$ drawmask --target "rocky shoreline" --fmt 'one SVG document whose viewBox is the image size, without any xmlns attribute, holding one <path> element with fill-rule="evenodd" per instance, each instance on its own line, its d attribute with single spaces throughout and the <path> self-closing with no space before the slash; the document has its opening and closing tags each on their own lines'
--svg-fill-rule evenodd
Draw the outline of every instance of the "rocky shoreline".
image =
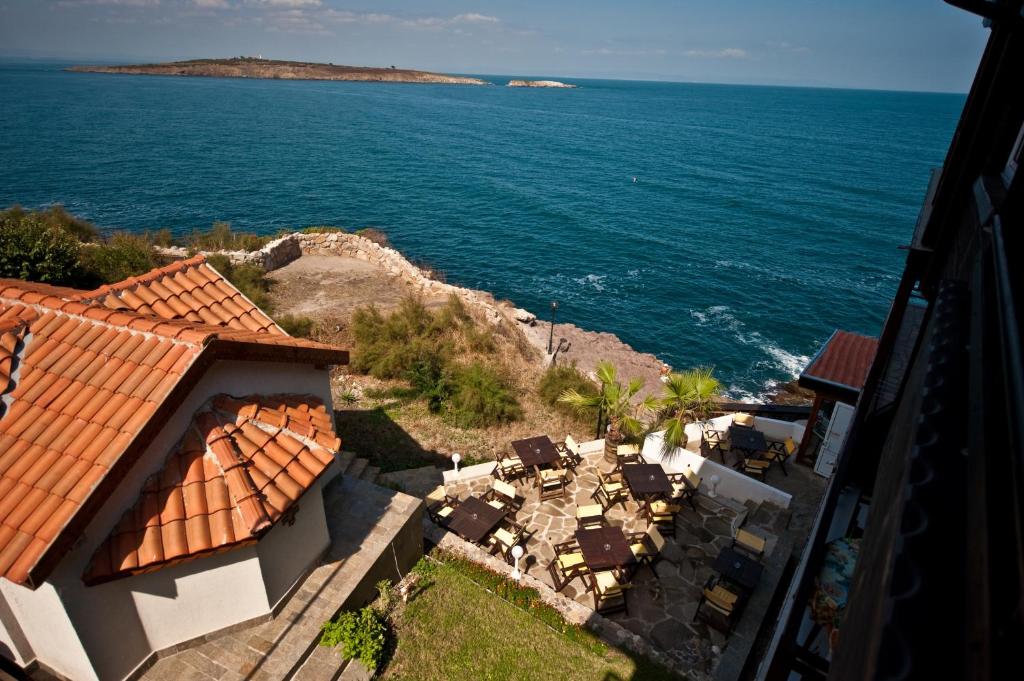
<svg viewBox="0 0 1024 681">
<path fill-rule="evenodd" d="M 263 79 L 353 81 L 476 85 L 488 85 L 488 82 L 475 78 L 448 75 L 416 70 L 389 68 L 363 67 L 330 64 L 273 60 L 253 58 L 234 58 L 230 59 L 203 59 L 153 64 L 123 65 L 82 65 L 69 67 L 67 71 L 97 73 L 199 77 L 250 78 Z"/>
<path fill-rule="evenodd" d="M 637 351 L 612 333 L 587 330 L 570 323 L 555 323 L 552 331 L 550 322 L 507 301 L 497 299 L 489 292 L 457 286 L 431 278 L 425 271 L 412 263 L 399 251 L 356 234 L 341 232 L 324 232 L 312 233 L 296 232 L 272 241 L 258 251 L 226 251 L 220 252 L 236 263 L 257 264 L 269 273 L 303 256 L 343 256 L 367 262 L 401 282 L 413 292 L 424 297 L 436 298 L 455 295 L 466 304 L 479 311 L 488 322 L 496 326 L 509 325 L 518 329 L 537 352 L 539 363 L 549 363 L 548 342 L 551 337 L 553 349 L 562 346 L 557 355 L 559 362 L 574 362 L 583 372 L 592 374 L 598 360 L 608 360 L 615 364 L 622 378 L 642 378 L 645 383 L 644 394 L 658 393 L 660 385 L 659 378 L 672 369 L 653 354 Z M 775 395 L 766 398 L 765 403 L 788 404 L 809 404 L 807 391 L 798 387 L 795 381 L 779 384 Z M 184 248 L 160 249 L 165 256 L 176 258 L 188 256 Z"/>
<path fill-rule="evenodd" d="M 556 88 L 573 89 L 578 87 L 578 86 L 557 81 L 549 80 L 511 80 L 507 83 L 507 87 L 545 88 Z"/>
</svg>

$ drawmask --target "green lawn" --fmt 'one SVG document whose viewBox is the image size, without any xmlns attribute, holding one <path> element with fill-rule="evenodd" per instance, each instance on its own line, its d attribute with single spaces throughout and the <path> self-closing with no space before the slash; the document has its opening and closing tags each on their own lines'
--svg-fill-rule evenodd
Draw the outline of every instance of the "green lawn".
<svg viewBox="0 0 1024 681">
<path fill-rule="evenodd" d="M 382 675 L 386 679 L 415 679 L 419 681 L 443 681 L 463 679 L 520 681 L 558 679 L 569 681 L 611 681 L 679 679 L 645 660 L 634 659 L 606 645 L 589 632 L 568 625 L 556 619 L 554 611 L 534 601 L 535 591 L 515 588 L 506 581 L 498 587 L 509 599 L 526 606 L 519 607 L 487 590 L 478 581 L 495 588 L 496 577 L 456 560 L 434 565 L 427 570 L 421 582 L 425 588 L 395 616 L 396 648 Z M 562 632 L 553 630 L 545 621 L 554 623 Z"/>
</svg>

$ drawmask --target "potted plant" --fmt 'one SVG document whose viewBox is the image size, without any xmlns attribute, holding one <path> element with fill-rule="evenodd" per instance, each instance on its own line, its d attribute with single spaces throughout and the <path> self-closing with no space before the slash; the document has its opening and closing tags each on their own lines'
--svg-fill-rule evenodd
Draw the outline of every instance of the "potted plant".
<svg viewBox="0 0 1024 681">
<path fill-rule="evenodd" d="M 571 406 L 580 413 L 588 413 L 596 407 L 607 417 L 607 429 L 605 439 L 605 460 L 611 462 L 617 462 L 617 447 L 628 439 L 638 439 L 645 431 L 645 426 L 639 415 L 645 411 L 653 411 L 657 406 L 657 401 L 652 397 L 647 397 L 634 405 L 633 399 L 645 385 L 641 379 L 633 379 L 624 385 L 617 380 L 617 370 L 611 362 L 603 361 L 598 363 L 596 374 L 602 388 L 598 395 L 584 395 L 573 389 L 566 390 L 559 396 L 558 400 Z"/>
<path fill-rule="evenodd" d="M 716 403 L 721 393 L 721 383 L 714 377 L 712 368 L 696 368 L 685 371 L 670 374 L 664 379 L 663 396 L 657 400 L 657 427 L 664 429 L 663 453 L 668 457 L 679 448 L 685 448 L 689 441 L 684 427 L 689 423 L 707 419 L 715 409 Z"/>
</svg>

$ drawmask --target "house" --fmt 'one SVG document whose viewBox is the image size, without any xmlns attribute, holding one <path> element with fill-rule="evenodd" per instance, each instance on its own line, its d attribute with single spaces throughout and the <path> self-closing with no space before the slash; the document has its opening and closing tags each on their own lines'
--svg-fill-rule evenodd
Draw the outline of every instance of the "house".
<svg viewBox="0 0 1024 681">
<path fill-rule="evenodd" d="M 90 292 L 13 280 L 0 280 L 0 655 L 26 667 L 34 665 L 71 679 L 121 679 L 132 675 L 157 653 L 224 629 L 268 616 L 318 561 L 330 542 L 321 489 L 336 472 L 340 441 L 334 429 L 328 368 L 348 361 L 345 350 L 289 336 L 199 256 Z"/>
</svg>

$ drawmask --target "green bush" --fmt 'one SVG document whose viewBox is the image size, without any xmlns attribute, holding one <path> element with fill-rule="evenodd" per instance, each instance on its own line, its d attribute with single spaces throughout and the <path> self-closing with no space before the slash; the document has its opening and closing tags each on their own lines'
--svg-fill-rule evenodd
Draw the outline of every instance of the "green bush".
<svg viewBox="0 0 1024 681">
<path fill-rule="evenodd" d="M 258 266 L 249 264 L 235 265 L 227 256 L 220 254 L 212 254 L 207 257 L 207 263 L 222 275 L 255 305 L 268 314 L 272 313 L 272 302 L 269 295 L 271 284 L 270 280 L 266 278 L 264 270 Z"/>
<path fill-rule="evenodd" d="M 83 247 L 80 252 L 80 260 L 85 280 L 92 286 L 116 282 L 145 273 L 159 265 L 154 249 L 146 237 L 119 232 L 97 244 Z"/>
<path fill-rule="evenodd" d="M 445 412 L 446 418 L 454 425 L 464 428 L 476 428 L 492 426 L 522 419 L 522 410 L 508 383 L 490 367 L 479 362 L 475 362 L 455 371 L 452 381 L 451 394 Z"/>
<path fill-rule="evenodd" d="M 70 232 L 55 224 L 41 213 L 27 213 L 16 207 L 0 213 L 0 277 L 16 278 L 58 285 L 78 285 L 81 275 L 79 260 L 81 247 L 78 239 Z"/>
<path fill-rule="evenodd" d="M 99 239 L 99 230 L 91 223 L 70 213 L 61 204 L 54 204 L 48 208 L 36 211 L 27 211 L 18 205 L 14 205 L 0 213 L 0 219 L 10 218 L 19 221 L 28 216 L 32 216 L 47 226 L 60 229 L 70 234 L 82 242 L 92 242 Z"/>
<path fill-rule="evenodd" d="M 275 318 L 275 321 L 285 332 L 294 337 L 309 337 L 315 325 L 314 321 L 307 317 L 288 314 Z"/>
<path fill-rule="evenodd" d="M 365 607 L 355 612 L 348 611 L 340 613 L 337 617 L 323 624 L 320 645 L 328 647 L 334 647 L 341 644 L 344 659 L 358 659 L 372 674 L 383 662 L 386 648 L 387 628 L 385 616 L 372 607 Z"/>
<path fill-rule="evenodd" d="M 162 228 L 151 233 L 147 231 L 146 236 L 152 245 L 163 247 L 169 247 L 174 245 L 174 240 L 171 231 L 166 228 Z"/>
<path fill-rule="evenodd" d="M 218 221 L 213 223 L 209 231 L 194 231 L 188 240 L 188 245 L 192 251 L 206 251 L 229 250 L 256 251 L 260 249 L 273 238 L 269 236 L 260 236 L 253 233 L 243 232 L 234 232 L 229 222 Z"/>
<path fill-rule="evenodd" d="M 597 414 L 595 409 L 583 414 L 564 402 L 560 402 L 558 398 L 567 390 L 574 390 L 583 395 L 590 396 L 599 394 L 597 386 L 582 373 L 574 363 L 550 366 L 543 375 L 538 386 L 538 395 L 543 403 L 565 414 L 596 418 Z"/>
<path fill-rule="evenodd" d="M 443 321 L 426 309 L 422 302 L 412 297 L 406 297 L 401 303 L 399 309 L 385 317 L 373 306 L 357 309 L 353 314 L 351 326 L 355 342 L 351 362 L 352 370 L 382 379 L 404 378 L 418 363 L 428 361 L 435 356 L 445 363 L 452 352 L 451 343 L 442 338 L 445 331 Z"/>
</svg>

